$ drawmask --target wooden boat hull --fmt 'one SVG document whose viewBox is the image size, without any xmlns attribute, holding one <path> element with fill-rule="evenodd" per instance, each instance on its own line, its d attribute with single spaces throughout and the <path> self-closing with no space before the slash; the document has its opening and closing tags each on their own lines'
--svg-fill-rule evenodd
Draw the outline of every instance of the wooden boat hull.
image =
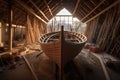
<svg viewBox="0 0 120 80">
<path fill-rule="evenodd" d="M 56 63 L 57 63 L 60 68 L 61 65 L 65 65 L 67 62 L 71 60 L 80 52 L 84 45 L 86 41 L 86 37 L 84 35 L 76 33 L 72 32 L 73 33 L 71 35 L 74 33 L 74 35 L 78 35 L 78 37 L 82 36 L 80 37 L 84 40 L 81 40 L 81 42 L 75 43 L 70 42 L 66 40 L 59 40 L 55 42 L 50 42 L 47 40 L 51 39 L 49 38 L 55 35 L 56 33 L 56 35 L 61 32 L 55 32 L 53 33 L 49 33 L 42 36 L 41 39 L 42 41 L 40 43 L 42 49 L 49 58 Z M 63 32 L 66 34 L 71 33 L 71 32 L 65 31 Z M 46 35 L 48 36 L 45 36 Z"/>
<path fill-rule="evenodd" d="M 57 43 L 45 44 L 40 43 L 42 49 L 49 58 L 53 61 L 59 65 L 59 67 L 62 65 L 64 65 L 69 61 L 73 59 L 81 50 L 83 47 L 85 43 L 77 44 L 75 45 L 68 42 L 64 42 L 63 44 L 60 44 L 60 42 L 55 42 Z"/>
<path fill-rule="evenodd" d="M 84 35 L 73 32 L 65 31 L 64 32 L 62 28 L 62 30 L 58 32 L 49 33 L 44 35 L 40 38 L 40 43 L 41 47 L 44 52 L 50 59 L 51 60 L 55 62 L 59 67 L 59 73 L 60 71 L 59 76 L 60 80 L 62 80 L 62 76 L 63 70 L 64 65 L 71 60 L 80 53 L 80 52 L 84 45 L 87 39 L 86 38 Z"/>
</svg>

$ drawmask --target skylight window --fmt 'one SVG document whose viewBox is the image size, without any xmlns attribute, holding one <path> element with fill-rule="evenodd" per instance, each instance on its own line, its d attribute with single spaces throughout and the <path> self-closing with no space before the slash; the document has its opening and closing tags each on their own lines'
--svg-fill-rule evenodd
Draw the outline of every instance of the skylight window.
<svg viewBox="0 0 120 80">
<path fill-rule="evenodd" d="M 67 9 L 63 8 L 61 11 L 56 14 L 57 15 L 72 15 Z"/>
<path fill-rule="evenodd" d="M 69 31 L 75 31 L 76 32 L 84 30 L 82 28 L 81 30 L 83 23 L 77 18 L 72 16 L 72 15 L 67 9 L 63 8 L 60 12 L 57 13 L 55 17 L 54 17 L 49 21 L 47 27 L 48 25 L 47 30 L 47 32 L 51 32 L 60 31 L 62 24 L 64 26 L 64 30 Z"/>
</svg>

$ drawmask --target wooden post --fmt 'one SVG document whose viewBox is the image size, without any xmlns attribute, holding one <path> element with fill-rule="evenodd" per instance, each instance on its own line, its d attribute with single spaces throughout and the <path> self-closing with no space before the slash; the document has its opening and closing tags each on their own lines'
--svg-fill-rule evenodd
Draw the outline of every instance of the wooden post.
<svg viewBox="0 0 120 80">
<path fill-rule="evenodd" d="M 17 38 L 16 37 L 15 31 L 16 33 L 15 29 L 16 31 L 16 27 L 12 28 L 14 29 L 14 36 L 13 34 L 14 38 L 13 39 Z"/>
<path fill-rule="evenodd" d="M 23 39 L 23 27 L 24 26 L 20 27 L 21 31 L 20 33 L 21 35 L 21 37 L 20 37 L 22 41 Z"/>
<path fill-rule="evenodd" d="M 0 46 L 1 48 L 2 40 L 2 33 L 1 28 L 2 30 L 2 23 L 0 21 Z"/>
<path fill-rule="evenodd" d="M 8 31 L 9 35 L 8 33 L 9 37 L 9 50 L 11 53 L 12 49 L 12 25 L 13 13 L 12 8 L 13 4 L 13 0 L 10 0 L 9 3 L 9 13 L 8 11 L 9 15 L 9 19 L 8 17 L 9 21 L 9 25 L 8 29 L 9 33 Z"/>
</svg>

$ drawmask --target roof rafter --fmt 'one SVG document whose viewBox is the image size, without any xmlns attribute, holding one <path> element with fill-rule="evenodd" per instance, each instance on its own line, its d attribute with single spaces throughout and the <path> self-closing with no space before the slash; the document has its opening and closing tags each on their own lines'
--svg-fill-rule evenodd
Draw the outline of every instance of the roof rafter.
<svg viewBox="0 0 120 80">
<path fill-rule="evenodd" d="M 29 0 L 33 5 L 44 17 L 47 21 L 49 20 L 46 15 L 42 12 L 32 0 Z"/>
<path fill-rule="evenodd" d="M 29 12 L 35 16 L 37 18 L 46 24 L 48 23 L 34 12 L 27 6 L 20 1 L 16 0 L 15 1 L 19 4 Z"/>
<path fill-rule="evenodd" d="M 105 0 L 104 0 L 100 2 L 93 10 L 84 17 L 80 20 L 82 21 L 92 13 L 102 4 Z"/>
<path fill-rule="evenodd" d="M 74 16 L 79 4 L 80 0 L 77 0 L 76 5 L 72 14 Z"/>
<path fill-rule="evenodd" d="M 53 18 L 53 14 L 49 6 L 46 1 L 47 0 L 44 0 L 44 2 L 47 7 L 49 11 Z"/>
<path fill-rule="evenodd" d="M 120 4 L 120 0 L 118 0 L 103 10 L 99 13 L 97 14 L 93 17 L 86 21 L 85 23 L 87 23 L 99 16 L 110 9 L 111 8 L 118 4 L 119 2 Z"/>
<path fill-rule="evenodd" d="M 57 9 L 59 12 L 59 8 L 62 6 L 57 6 L 53 8 L 52 9 L 53 14 Z M 49 12 L 45 13 L 48 14 L 48 13 Z"/>
<path fill-rule="evenodd" d="M 61 5 L 61 0 L 60 2 L 54 5 L 51 9 L 52 13 L 53 11 L 54 10 L 52 9 L 57 8 Z M 45 13 L 48 14 L 48 11 Z"/>
</svg>

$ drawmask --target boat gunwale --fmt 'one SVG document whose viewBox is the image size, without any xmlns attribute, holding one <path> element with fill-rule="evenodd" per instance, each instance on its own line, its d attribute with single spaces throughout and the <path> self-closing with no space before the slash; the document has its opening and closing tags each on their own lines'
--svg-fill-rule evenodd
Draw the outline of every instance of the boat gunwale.
<svg viewBox="0 0 120 80">
<path fill-rule="evenodd" d="M 68 43 L 75 44 L 81 44 L 86 42 L 87 40 L 86 36 L 81 33 L 72 32 L 68 31 L 64 31 L 64 33 L 70 33 L 70 34 L 75 36 L 80 39 L 82 40 L 78 42 L 71 42 L 73 41 L 70 42 L 66 40 L 63 41 Z M 62 31 L 58 31 L 56 32 L 47 33 L 41 36 L 39 41 L 41 45 L 42 44 L 51 44 L 49 45 L 54 44 L 61 42 L 60 41 L 60 39 L 57 40 L 59 41 L 53 42 L 47 42 L 49 43 L 46 42 L 42 42 L 45 41 L 40 39 L 46 35 L 49 35 L 45 37 L 48 37 L 50 34 L 52 38 L 52 34 L 56 34 L 55 35 L 60 33 Z M 83 37 L 85 38 L 81 38 L 81 36 Z M 81 35 L 80 37 L 78 36 Z"/>
</svg>

